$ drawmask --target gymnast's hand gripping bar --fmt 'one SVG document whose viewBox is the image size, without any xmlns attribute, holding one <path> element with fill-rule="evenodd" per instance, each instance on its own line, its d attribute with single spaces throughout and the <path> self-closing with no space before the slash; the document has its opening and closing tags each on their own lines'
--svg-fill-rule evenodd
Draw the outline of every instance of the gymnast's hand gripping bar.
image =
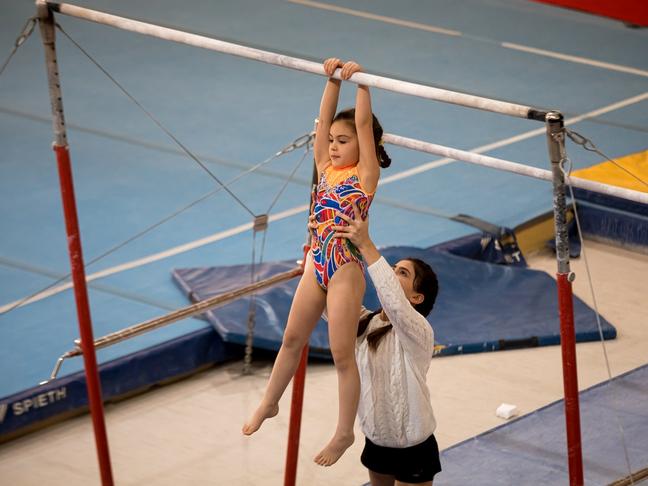
<svg viewBox="0 0 648 486">
<path fill-rule="evenodd" d="M 149 36 L 246 58 L 295 70 L 326 76 L 321 63 L 236 44 L 208 37 L 93 10 L 66 3 L 38 0 L 36 4 L 44 4 L 54 12 Z M 414 96 L 512 116 L 544 122 L 548 111 L 532 107 L 428 86 L 365 73 L 356 73 L 348 80 L 354 83 Z M 338 69 L 334 75 L 335 79 L 341 79 Z"/>
</svg>

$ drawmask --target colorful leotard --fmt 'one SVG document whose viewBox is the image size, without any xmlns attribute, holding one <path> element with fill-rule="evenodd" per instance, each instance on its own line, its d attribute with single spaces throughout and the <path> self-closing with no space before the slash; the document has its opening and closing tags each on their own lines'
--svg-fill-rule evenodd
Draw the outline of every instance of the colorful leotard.
<svg viewBox="0 0 648 486">
<path fill-rule="evenodd" d="M 340 211 L 349 216 L 354 218 L 351 202 L 354 201 L 360 210 L 362 218 L 366 218 L 374 194 L 366 192 L 361 186 L 358 172 L 357 165 L 338 168 L 329 165 L 321 174 L 314 199 L 313 213 L 318 227 L 313 229 L 312 248 L 312 254 L 317 281 L 322 288 L 326 290 L 331 279 L 338 268 L 347 263 L 356 262 L 364 269 L 364 262 L 360 253 L 354 245 L 346 238 L 333 238 L 334 232 L 331 226 L 347 224 L 336 214 Z"/>
</svg>

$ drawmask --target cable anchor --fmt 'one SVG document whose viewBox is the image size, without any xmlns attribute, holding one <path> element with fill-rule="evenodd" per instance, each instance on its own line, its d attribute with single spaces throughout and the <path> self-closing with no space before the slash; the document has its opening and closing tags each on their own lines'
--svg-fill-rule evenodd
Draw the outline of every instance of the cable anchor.
<svg viewBox="0 0 648 486">
<path fill-rule="evenodd" d="M 0 76 L 2 74 L 12 58 L 14 56 L 18 49 L 27 39 L 33 32 L 35 28 L 36 22 L 38 18 L 34 16 L 29 18 L 25 24 L 19 36 L 15 39 L 14 46 L 11 52 L 0 68 Z"/>
<path fill-rule="evenodd" d="M 566 128 L 565 129 L 565 133 L 572 141 L 578 145 L 580 145 L 584 148 L 589 151 L 597 151 L 596 147 L 592 141 L 579 133 Z"/>
<path fill-rule="evenodd" d="M 18 37 L 15 42 L 15 47 L 17 48 L 21 46 L 29 37 L 34 31 L 36 25 L 37 17 L 34 16 L 28 19 L 21 33 Z"/>
<path fill-rule="evenodd" d="M 306 146 L 308 149 L 314 136 L 314 132 L 310 132 L 303 135 L 295 139 L 293 142 L 276 154 L 278 155 L 282 155 L 293 151 L 297 149 Z"/>
</svg>

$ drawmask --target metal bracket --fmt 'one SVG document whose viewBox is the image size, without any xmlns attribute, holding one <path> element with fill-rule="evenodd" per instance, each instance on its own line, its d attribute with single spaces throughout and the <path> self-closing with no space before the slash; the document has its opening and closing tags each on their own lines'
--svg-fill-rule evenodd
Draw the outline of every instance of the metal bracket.
<svg viewBox="0 0 648 486">
<path fill-rule="evenodd" d="M 267 230 L 268 225 L 268 221 L 269 219 L 268 214 L 263 214 L 261 215 L 256 215 L 253 222 L 253 228 L 254 232 L 258 232 Z"/>
</svg>

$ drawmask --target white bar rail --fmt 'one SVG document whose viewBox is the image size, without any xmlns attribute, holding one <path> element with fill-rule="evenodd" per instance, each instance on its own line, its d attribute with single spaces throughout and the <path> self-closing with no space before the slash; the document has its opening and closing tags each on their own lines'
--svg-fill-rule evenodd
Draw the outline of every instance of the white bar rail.
<svg viewBox="0 0 648 486">
<path fill-rule="evenodd" d="M 478 154 L 405 137 L 392 134 L 386 134 L 382 137 L 386 143 L 461 161 L 527 176 L 551 182 L 553 178 L 551 171 Z M 648 204 L 648 193 L 623 188 L 581 178 L 565 176 L 565 182 L 571 186 L 644 204 Z"/>
<path fill-rule="evenodd" d="M 320 63 L 240 45 L 196 34 L 118 16 L 65 3 L 38 0 L 36 4 L 46 4 L 52 11 L 133 32 L 175 42 L 229 54 L 283 67 L 324 76 L 326 75 Z M 365 73 L 355 73 L 350 80 L 355 83 L 409 95 L 522 118 L 531 119 L 544 122 L 547 111 L 531 107 L 442 89 Z M 338 70 L 334 76 L 340 79 Z"/>
</svg>

